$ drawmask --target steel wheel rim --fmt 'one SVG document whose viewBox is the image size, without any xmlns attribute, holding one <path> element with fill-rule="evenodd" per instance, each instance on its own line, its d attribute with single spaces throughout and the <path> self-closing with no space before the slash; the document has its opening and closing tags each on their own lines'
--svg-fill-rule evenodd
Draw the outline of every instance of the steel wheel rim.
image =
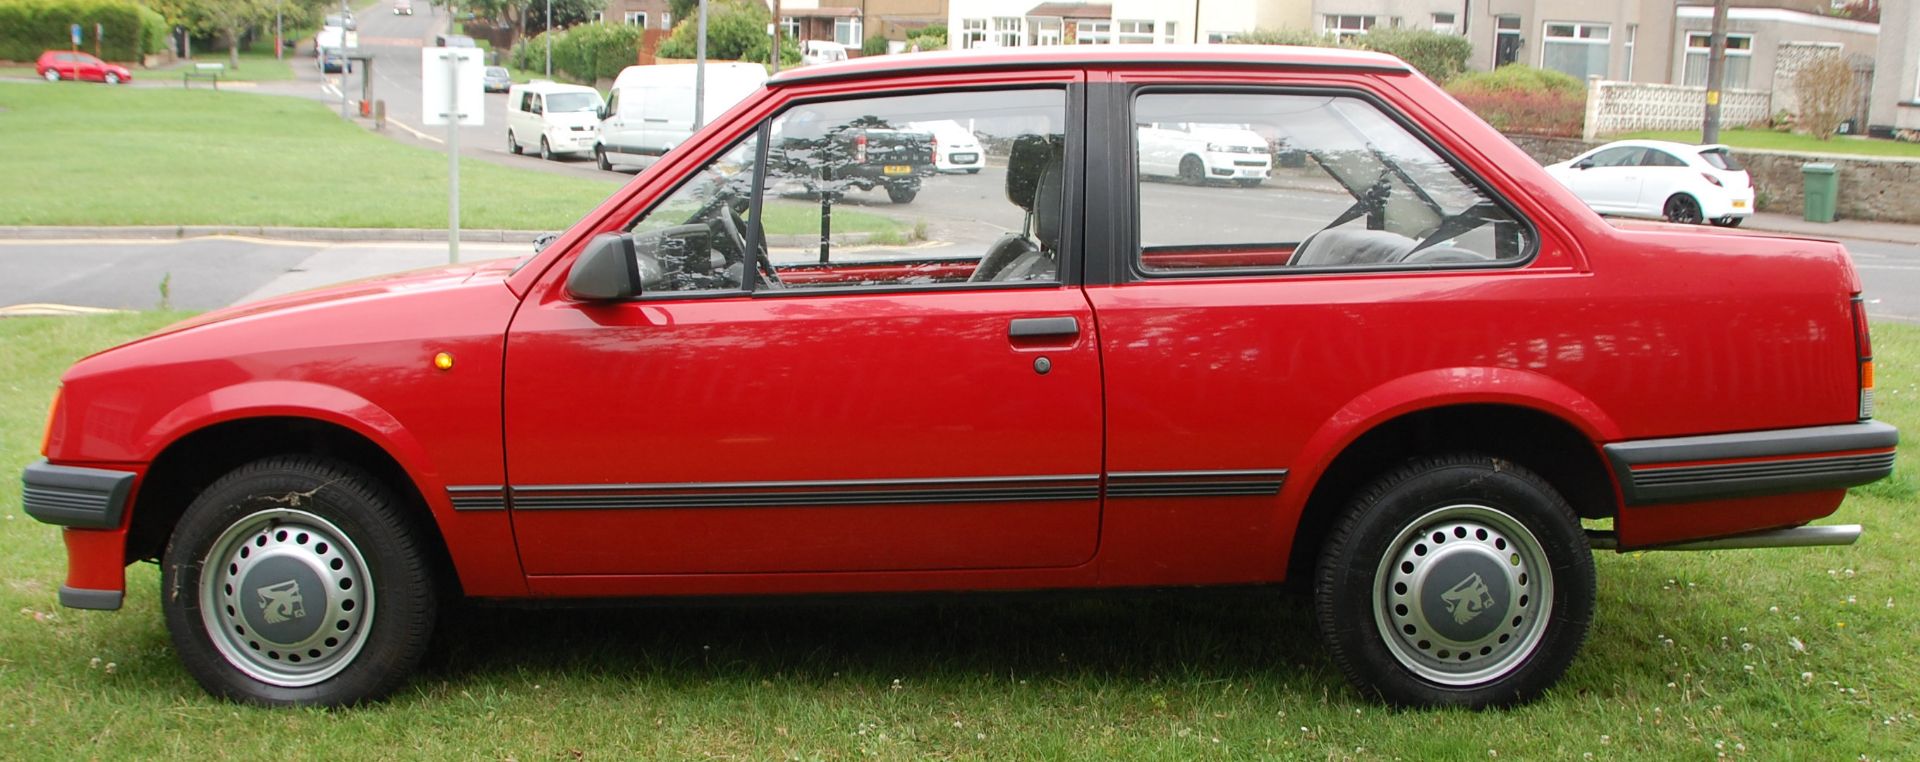
<svg viewBox="0 0 1920 762">
<path fill-rule="evenodd" d="M 1409 523 L 1387 547 L 1376 570 L 1372 606 L 1377 630 L 1396 662 L 1420 678 L 1444 686 L 1475 686 L 1503 677 L 1523 665 L 1538 649 L 1553 614 L 1553 575 L 1542 545 L 1527 528 L 1505 513 L 1483 505 L 1457 504 L 1434 510 Z"/>
<path fill-rule="evenodd" d="M 255 680 L 280 687 L 302 687 L 324 682 L 348 667 L 366 643 L 375 610 L 374 588 L 363 555 L 338 527 L 315 514 L 291 509 L 275 509 L 251 514 L 232 524 L 215 540 L 202 564 L 199 587 L 201 617 L 216 651 L 231 665 Z"/>
</svg>

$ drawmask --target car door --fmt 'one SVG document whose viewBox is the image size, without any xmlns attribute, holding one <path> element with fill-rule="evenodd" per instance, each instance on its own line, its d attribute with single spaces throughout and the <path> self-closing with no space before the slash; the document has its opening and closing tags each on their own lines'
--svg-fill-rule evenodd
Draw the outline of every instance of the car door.
<svg viewBox="0 0 1920 762">
<path fill-rule="evenodd" d="M 1597 211 L 1612 213 L 1632 212 L 1637 210 L 1642 176 L 1640 162 L 1646 149 L 1636 146 L 1620 146 L 1600 151 L 1588 158 L 1592 165 L 1584 169 L 1574 168 L 1569 171 L 1569 187 L 1584 201 Z"/>
<path fill-rule="evenodd" d="M 1642 181 L 1635 197 L 1635 213 L 1656 216 L 1662 214 L 1665 200 L 1699 174 L 1682 159 L 1666 151 L 1656 148 L 1648 148 L 1642 158 L 1640 170 Z"/>
<path fill-rule="evenodd" d="M 698 172 L 650 178 L 639 194 L 665 194 L 627 223 L 646 285 L 632 301 L 584 302 L 566 297 L 564 259 L 529 295 L 508 333 L 505 409 L 511 514 L 524 568 L 530 576 L 884 571 L 1067 567 L 1090 560 L 1098 539 L 1101 450 L 1100 370 L 1091 310 L 1073 281 L 1081 139 L 1068 131 L 1069 87 L 1077 72 L 1022 88 L 817 100 L 796 103 L 730 148 L 699 144 Z M 1023 152 L 990 176 L 1040 212 L 979 192 L 976 176 L 929 176 L 913 206 L 871 205 L 863 190 L 815 180 L 833 175 L 806 162 L 845 160 L 831 148 L 789 144 L 788 120 L 868 126 L 986 113 Z M 902 231 L 929 215 L 972 222 L 928 232 L 937 241 L 882 243 L 881 231 Z M 794 174 L 758 159 L 764 134 Z M 760 267 L 728 251 L 770 243 Z M 730 216 L 726 199 L 739 199 L 745 212 Z M 975 279 L 991 258 L 994 276 Z"/>
</svg>

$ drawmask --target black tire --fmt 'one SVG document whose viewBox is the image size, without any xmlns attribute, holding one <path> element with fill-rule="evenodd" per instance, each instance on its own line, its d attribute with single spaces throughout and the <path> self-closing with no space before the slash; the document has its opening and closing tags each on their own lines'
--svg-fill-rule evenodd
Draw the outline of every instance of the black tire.
<svg viewBox="0 0 1920 762">
<path fill-rule="evenodd" d="M 1700 224 L 1705 221 L 1700 205 L 1691 196 L 1681 193 L 1670 197 L 1663 203 L 1663 216 L 1667 221 L 1682 224 Z"/>
<path fill-rule="evenodd" d="M 510 154 L 519 155 L 523 153 L 523 149 L 517 142 L 513 132 L 510 129 L 507 133 L 507 144 Z"/>
<path fill-rule="evenodd" d="M 976 175 L 980 173 L 981 169 L 979 168 L 970 168 L 966 170 L 966 173 L 972 175 Z"/>
<path fill-rule="evenodd" d="M 1197 156 L 1189 155 L 1181 160 L 1178 172 L 1180 181 L 1186 184 L 1197 186 L 1204 185 L 1207 181 L 1204 164 Z"/>
<path fill-rule="evenodd" d="M 105 75 L 103 79 L 103 83 L 110 85 L 117 85 L 121 83 L 121 81 L 118 75 L 110 72 Z"/>
<path fill-rule="evenodd" d="M 1735 228 L 1739 226 L 1745 218 L 1730 216 L 1713 219 L 1712 224 L 1719 227 Z"/>
<path fill-rule="evenodd" d="M 62 78 L 58 71 L 50 68 L 42 75 L 48 82 L 58 82 Z"/>
<path fill-rule="evenodd" d="M 603 171 L 612 171 L 613 167 L 607 156 L 603 145 L 595 145 L 594 152 L 597 167 Z"/>
<path fill-rule="evenodd" d="M 391 491 L 365 472 L 346 463 L 313 456 L 277 456 L 249 463 L 220 478 L 190 504 L 170 538 L 163 560 L 162 606 L 173 644 L 185 668 L 210 693 L 230 700 L 269 706 L 345 706 L 378 699 L 403 684 L 426 653 L 438 612 L 439 595 L 423 529 L 411 521 Z"/>
<path fill-rule="evenodd" d="M 1573 510 L 1544 479 L 1508 461 L 1481 455 L 1457 454 L 1411 461 L 1362 489 L 1332 528 L 1315 573 L 1315 610 L 1331 657 L 1359 690 L 1399 706 L 1486 708 L 1532 701 L 1558 681 L 1582 647 L 1591 621 L 1596 594 L 1591 550 Z"/>
<path fill-rule="evenodd" d="M 548 139 L 543 135 L 540 142 L 539 158 L 546 161 L 553 161 L 553 156 Z"/>
<path fill-rule="evenodd" d="M 909 204 L 917 197 L 918 187 L 906 185 L 887 185 L 887 195 L 894 204 Z"/>
</svg>

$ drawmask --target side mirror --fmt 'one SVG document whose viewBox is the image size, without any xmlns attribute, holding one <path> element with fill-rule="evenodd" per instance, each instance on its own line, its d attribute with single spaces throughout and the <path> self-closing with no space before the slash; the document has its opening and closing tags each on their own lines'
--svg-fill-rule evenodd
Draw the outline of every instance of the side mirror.
<svg viewBox="0 0 1920 762">
<path fill-rule="evenodd" d="M 641 291 L 641 277 L 633 236 L 623 233 L 603 233 L 591 239 L 575 262 L 567 278 L 566 290 L 569 297 L 580 301 L 597 302 L 625 300 L 638 295 Z"/>
<path fill-rule="evenodd" d="M 1591 169 L 1594 165 L 1593 159 L 1588 159 L 1584 159 L 1574 164 L 1572 168 L 1579 170 Z"/>
<path fill-rule="evenodd" d="M 603 121 L 609 117 L 607 106 L 603 105 L 596 109 L 596 114 L 598 119 Z"/>
</svg>

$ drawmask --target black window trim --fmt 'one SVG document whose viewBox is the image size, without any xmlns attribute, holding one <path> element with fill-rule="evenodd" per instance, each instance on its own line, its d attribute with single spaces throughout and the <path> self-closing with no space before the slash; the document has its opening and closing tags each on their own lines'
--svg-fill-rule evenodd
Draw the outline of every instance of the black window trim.
<svg viewBox="0 0 1920 762">
<path fill-rule="evenodd" d="M 1124 265 L 1113 267 L 1121 282 L 1175 281 L 1279 276 L 1354 275 L 1395 275 L 1437 272 L 1467 272 L 1523 269 L 1539 258 L 1541 237 L 1538 226 L 1494 186 L 1419 125 L 1376 94 L 1359 88 L 1297 85 L 1155 84 L 1132 85 L 1123 83 L 1118 86 L 1126 89 L 1108 116 L 1121 134 L 1112 136 L 1107 155 L 1117 192 L 1127 195 L 1126 203 L 1115 207 L 1130 210 L 1130 218 L 1112 227 L 1116 238 L 1107 254 L 1124 259 Z M 1519 223 L 1528 235 L 1526 252 L 1516 259 L 1483 263 L 1454 263 L 1295 268 L 1291 267 L 1193 268 L 1174 272 L 1148 271 L 1143 265 L 1140 227 L 1141 215 L 1136 131 L 1130 128 L 1134 123 L 1135 104 L 1141 96 L 1162 92 L 1231 95 L 1292 95 L 1350 97 L 1367 103 L 1450 164 L 1460 175 Z"/>
</svg>

